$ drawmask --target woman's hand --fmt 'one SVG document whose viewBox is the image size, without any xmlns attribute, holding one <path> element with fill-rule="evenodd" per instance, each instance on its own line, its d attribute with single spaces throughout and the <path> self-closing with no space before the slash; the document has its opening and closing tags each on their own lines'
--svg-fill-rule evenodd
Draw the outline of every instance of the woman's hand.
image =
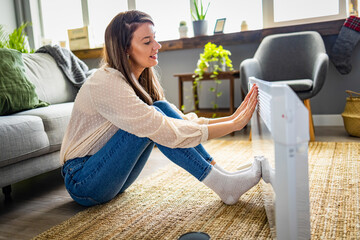
<svg viewBox="0 0 360 240">
<path fill-rule="evenodd" d="M 210 118 L 209 120 L 209 124 L 221 123 L 231 121 L 237 118 L 246 107 L 249 101 L 250 97 L 253 92 L 258 90 L 258 86 L 254 85 L 253 86 L 242 102 L 240 106 L 237 109 L 232 115 L 226 117 L 216 118 Z"/>
<path fill-rule="evenodd" d="M 241 104 L 237 109 L 231 116 L 231 119 L 234 119 L 238 117 L 247 105 L 249 101 L 250 97 L 254 91 L 258 92 L 258 86 L 254 84 L 251 89 L 246 96 L 244 100 L 243 100 Z"/>
<path fill-rule="evenodd" d="M 221 137 L 235 131 L 241 130 L 250 120 L 255 109 L 256 105 L 258 101 L 257 99 L 258 95 L 258 87 L 254 85 L 245 98 L 243 102 L 233 115 L 231 117 L 223 118 L 223 120 L 219 122 L 210 122 L 208 125 L 208 140 L 215 138 Z"/>
<path fill-rule="evenodd" d="M 233 131 L 237 131 L 243 129 L 250 120 L 252 116 L 258 101 L 257 99 L 258 97 L 258 87 L 254 84 L 251 89 L 240 106 L 238 108 L 233 115 L 232 114 L 235 130 Z"/>
</svg>

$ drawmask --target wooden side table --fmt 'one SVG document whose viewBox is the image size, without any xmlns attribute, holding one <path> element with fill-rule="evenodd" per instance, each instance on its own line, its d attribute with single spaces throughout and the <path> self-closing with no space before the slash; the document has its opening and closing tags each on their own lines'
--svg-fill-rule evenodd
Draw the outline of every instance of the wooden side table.
<svg viewBox="0 0 360 240">
<path fill-rule="evenodd" d="M 218 117 L 228 116 L 235 112 L 234 103 L 234 79 L 239 77 L 239 71 L 235 70 L 237 71 L 232 71 L 220 72 L 218 76 L 218 80 L 230 80 L 229 95 L 229 108 L 223 109 L 200 109 L 197 96 L 197 88 L 193 89 L 195 108 L 195 110 L 198 116 L 203 117 L 211 118 L 214 112 Z M 179 101 L 179 110 L 184 103 L 183 96 L 183 86 L 184 82 L 189 81 L 194 82 L 194 73 L 188 73 L 184 74 L 176 74 L 173 76 L 178 77 Z M 211 73 L 205 73 L 203 77 L 205 77 L 200 81 L 215 81 L 211 77 L 210 79 Z"/>
</svg>

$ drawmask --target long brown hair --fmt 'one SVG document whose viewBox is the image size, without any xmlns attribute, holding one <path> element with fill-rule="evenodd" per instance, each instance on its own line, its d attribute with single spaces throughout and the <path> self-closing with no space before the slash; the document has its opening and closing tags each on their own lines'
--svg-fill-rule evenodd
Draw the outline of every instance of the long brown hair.
<svg viewBox="0 0 360 240">
<path fill-rule="evenodd" d="M 147 14 L 143 12 L 135 10 L 129 10 L 131 11 L 122 12 L 114 17 L 107 27 L 105 32 L 104 63 L 110 67 L 116 69 L 122 73 L 127 81 L 132 87 L 139 98 L 149 105 L 152 105 L 154 101 L 160 100 L 164 98 L 163 90 L 154 71 L 153 67 L 147 68 L 144 70 L 137 81 L 133 79 L 129 61 L 127 57 L 127 52 L 130 48 L 132 38 L 135 31 L 140 25 L 140 24 L 148 22 L 154 25 L 152 18 Z"/>
</svg>

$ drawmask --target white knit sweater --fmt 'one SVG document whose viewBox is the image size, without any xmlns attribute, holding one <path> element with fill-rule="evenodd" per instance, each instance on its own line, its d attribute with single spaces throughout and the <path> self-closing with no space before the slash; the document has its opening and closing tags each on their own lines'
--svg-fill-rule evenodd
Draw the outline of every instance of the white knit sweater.
<svg viewBox="0 0 360 240">
<path fill-rule="evenodd" d="M 141 100 L 119 71 L 111 68 L 100 68 L 89 78 L 81 88 L 76 98 L 71 118 L 63 139 L 60 156 L 62 162 L 71 159 L 88 155 L 92 155 L 101 149 L 119 128 L 140 137 L 147 137 L 157 143 L 172 148 L 181 148 L 194 147 L 208 139 L 208 131 L 207 124 L 209 120 L 205 118 L 199 118 L 193 113 L 185 115 L 180 112 L 175 106 L 171 104 L 172 108 L 182 115 L 185 120 L 176 119 L 165 116 L 156 110 L 153 106 L 149 106 Z"/>
</svg>

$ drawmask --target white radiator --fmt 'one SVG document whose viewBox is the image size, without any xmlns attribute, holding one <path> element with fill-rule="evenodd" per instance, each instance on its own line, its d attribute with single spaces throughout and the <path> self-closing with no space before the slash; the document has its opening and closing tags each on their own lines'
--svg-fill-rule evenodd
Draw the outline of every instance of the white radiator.
<svg viewBox="0 0 360 240">
<path fill-rule="evenodd" d="M 254 157 L 263 158 L 262 164 L 263 176 L 264 181 L 260 181 L 267 215 L 273 238 L 282 240 L 299 239 L 310 239 L 310 212 L 309 193 L 308 158 L 309 123 L 307 110 L 301 101 L 289 86 L 285 84 L 272 83 L 254 78 L 249 78 L 249 90 L 254 83 L 259 87 L 259 102 L 256 110 L 251 120 L 251 126 L 253 150 Z"/>
</svg>

